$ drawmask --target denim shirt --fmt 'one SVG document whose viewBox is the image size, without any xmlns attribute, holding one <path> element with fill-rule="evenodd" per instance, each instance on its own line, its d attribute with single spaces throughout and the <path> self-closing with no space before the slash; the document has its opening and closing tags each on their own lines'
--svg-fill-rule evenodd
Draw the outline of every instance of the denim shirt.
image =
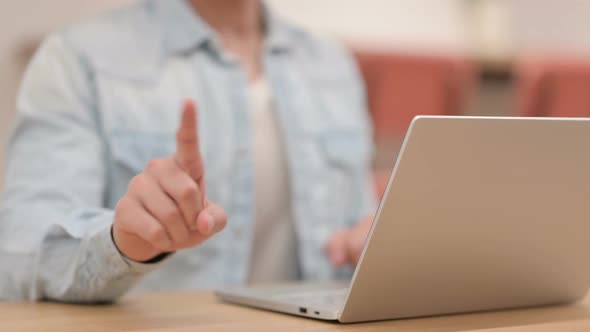
<svg viewBox="0 0 590 332">
<path fill-rule="evenodd" d="M 144 0 L 65 29 L 48 37 L 35 56 L 26 74 L 19 94 L 17 123 L 8 148 L 5 185 L 0 204 L 0 300 L 42 299 L 73 302 L 113 301 L 129 290 L 191 289 L 219 287 L 244 283 L 247 277 L 254 222 L 253 161 L 247 97 L 247 80 L 235 57 L 223 50 L 216 34 L 183 0 Z M 325 242 L 334 231 L 354 224 L 375 210 L 370 169 L 372 154 L 371 130 L 366 111 L 363 87 L 353 59 L 342 47 L 320 40 L 284 22 L 265 9 L 267 32 L 263 53 L 264 74 L 271 87 L 288 157 L 293 212 L 302 277 L 307 280 L 326 280 L 345 275 L 351 270 L 333 270 L 324 253 Z M 179 124 L 181 103 L 189 97 L 197 101 L 200 115 L 199 134 L 206 171 L 208 197 L 225 208 L 229 216 L 228 228 L 202 245 L 176 253 L 157 264 L 141 264 L 124 259 L 110 237 L 116 203 L 125 194 L 131 178 L 140 173 L 151 159 L 166 157 L 175 152 L 175 132 Z"/>
</svg>

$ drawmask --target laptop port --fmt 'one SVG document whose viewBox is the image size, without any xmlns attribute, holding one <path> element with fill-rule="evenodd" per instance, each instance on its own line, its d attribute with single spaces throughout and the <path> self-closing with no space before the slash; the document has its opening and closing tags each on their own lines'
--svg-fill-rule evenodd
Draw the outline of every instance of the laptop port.
<svg viewBox="0 0 590 332">
<path fill-rule="evenodd" d="M 299 310 L 299 312 L 303 314 L 307 314 L 307 308 L 300 307 Z"/>
</svg>

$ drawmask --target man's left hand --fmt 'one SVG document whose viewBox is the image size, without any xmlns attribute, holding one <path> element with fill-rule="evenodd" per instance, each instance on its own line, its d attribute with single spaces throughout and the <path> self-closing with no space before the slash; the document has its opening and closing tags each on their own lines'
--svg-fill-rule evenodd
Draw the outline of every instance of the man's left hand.
<svg viewBox="0 0 590 332">
<path fill-rule="evenodd" d="M 364 218 L 364 219 L 353 227 L 349 229 L 342 230 L 337 232 L 331 236 L 325 248 L 327 256 L 332 264 L 336 267 L 341 267 L 347 264 L 357 265 L 365 245 L 366 240 L 374 219 L 374 215 Z"/>
</svg>

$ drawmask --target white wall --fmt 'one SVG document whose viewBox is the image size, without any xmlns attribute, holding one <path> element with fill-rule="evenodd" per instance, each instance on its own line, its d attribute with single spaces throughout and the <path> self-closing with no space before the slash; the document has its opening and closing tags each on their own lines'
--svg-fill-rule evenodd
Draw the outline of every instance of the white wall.
<svg viewBox="0 0 590 332">
<path fill-rule="evenodd" d="M 414 48 L 430 50 L 434 49 L 453 50 L 464 50 L 469 48 L 470 42 L 470 36 L 467 28 L 465 0 L 306 0 L 268 0 L 276 11 L 293 21 L 315 31 L 336 36 L 358 45 L 384 49 L 401 49 Z"/>
<path fill-rule="evenodd" d="M 267 0 L 283 15 L 316 31 L 335 35 L 361 44 L 379 48 L 414 48 L 430 50 L 435 49 L 463 50 L 472 51 L 484 56 L 510 56 L 517 52 L 534 50 L 590 53 L 590 1 L 586 0 Z"/>
<path fill-rule="evenodd" d="M 520 51 L 528 51 L 537 50 L 555 52 L 572 52 L 590 54 L 590 1 L 586 0 L 505 0 L 509 9 L 513 29 L 514 49 Z"/>
</svg>

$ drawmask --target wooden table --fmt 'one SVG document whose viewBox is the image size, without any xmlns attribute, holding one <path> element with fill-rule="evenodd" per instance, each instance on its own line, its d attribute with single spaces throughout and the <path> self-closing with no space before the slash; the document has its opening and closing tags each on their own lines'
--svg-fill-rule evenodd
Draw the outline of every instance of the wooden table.
<svg viewBox="0 0 590 332">
<path fill-rule="evenodd" d="M 0 332 L 37 331 L 47 332 L 122 331 L 178 332 L 211 331 L 278 331 L 282 332 L 295 331 L 428 331 L 446 332 L 453 331 L 557 331 L 561 332 L 574 331 L 590 331 L 590 305 L 588 300 L 575 305 L 438 317 L 345 325 L 319 321 L 235 306 L 218 302 L 212 294 L 207 292 L 193 293 L 157 293 L 142 295 L 134 295 L 124 298 L 116 305 L 90 306 L 67 305 L 50 303 L 8 303 L 0 304 Z"/>
</svg>

